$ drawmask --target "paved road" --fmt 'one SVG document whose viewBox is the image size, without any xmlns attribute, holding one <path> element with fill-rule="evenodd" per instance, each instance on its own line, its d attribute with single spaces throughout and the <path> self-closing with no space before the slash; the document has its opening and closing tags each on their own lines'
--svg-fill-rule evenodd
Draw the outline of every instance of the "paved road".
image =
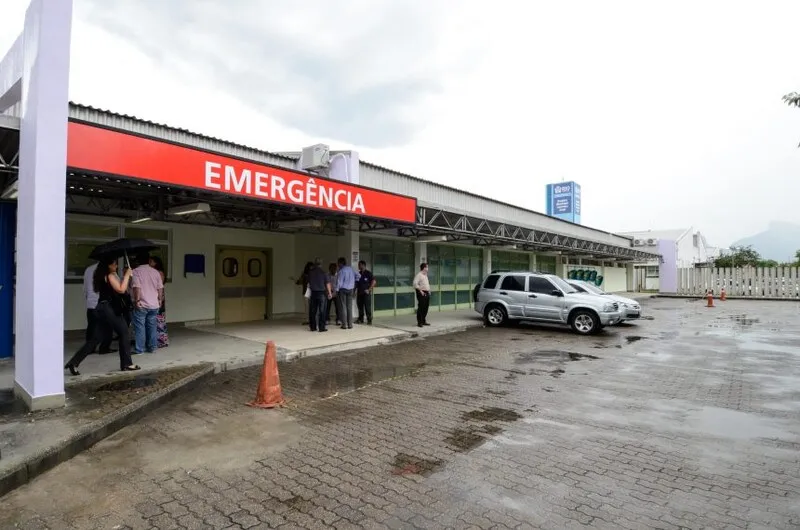
<svg viewBox="0 0 800 530">
<path fill-rule="evenodd" d="M 483 329 L 340 356 L 312 358 L 281 367 L 282 380 L 292 405 L 280 412 L 251 410 L 242 404 L 253 396 L 257 370 L 246 370 L 219 375 L 201 394 L 175 402 L 0 500 L 0 528 L 330 528 L 772 528 L 800 528 L 800 304 L 730 301 L 714 310 L 681 300 L 653 300 L 645 304 L 651 319 L 588 339 L 545 328 Z"/>
</svg>

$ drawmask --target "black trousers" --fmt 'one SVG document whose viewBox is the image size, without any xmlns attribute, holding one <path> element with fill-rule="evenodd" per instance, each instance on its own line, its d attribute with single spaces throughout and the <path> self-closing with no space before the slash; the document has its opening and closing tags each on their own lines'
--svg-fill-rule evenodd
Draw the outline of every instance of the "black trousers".
<svg viewBox="0 0 800 530">
<path fill-rule="evenodd" d="M 322 291 L 312 291 L 309 301 L 309 326 L 312 331 L 322 331 L 326 329 L 327 323 L 327 305 L 328 301 L 326 293 Z"/>
<path fill-rule="evenodd" d="M 418 306 L 417 311 L 417 323 L 420 325 L 427 323 L 427 315 L 429 310 L 430 300 L 430 293 L 426 293 L 418 291 L 416 293 L 417 302 Z"/>
<path fill-rule="evenodd" d="M 115 314 L 109 302 L 104 301 L 99 303 L 95 311 L 95 326 L 93 335 L 73 356 L 67 364 L 77 368 L 84 359 L 97 348 L 99 344 L 111 340 L 114 332 L 119 336 L 119 347 L 120 367 L 121 371 L 133 364 L 130 352 L 130 342 L 127 323 L 122 316 Z"/>
<path fill-rule="evenodd" d="M 367 322 L 371 323 L 373 318 L 371 293 L 368 291 L 366 292 L 359 292 L 356 297 L 358 312 L 358 322 L 363 323 L 366 315 Z"/>
<path fill-rule="evenodd" d="M 93 338 L 97 324 L 96 309 L 86 309 L 87 325 L 85 335 L 85 341 L 88 342 Z M 110 336 L 99 344 L 99 353 L 105 353 L 109 352 L 112 340 L 112 336 Z"/>
</svg>

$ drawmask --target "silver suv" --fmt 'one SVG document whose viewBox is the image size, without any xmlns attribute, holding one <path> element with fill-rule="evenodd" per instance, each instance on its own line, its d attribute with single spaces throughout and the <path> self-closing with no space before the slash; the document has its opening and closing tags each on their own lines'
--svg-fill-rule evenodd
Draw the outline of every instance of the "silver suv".
<svg viewBox="0 0 800 530">
<path fill-rule="evenodd" d="M 617 303 L 601 297 L 579 292 L 558 276 L 539 273 L 510 271 L 492 273 L 480 284 L 476 288 L 474 293 L 475 310 L 483 316 L 487 326 L 499 326 L 509 322 L 526 320 L 569 325 L 578 334 L 587 335 L 599 332 L 603 327 L 616 324 L 622 320 L 623 316 Z"/>
</svg>

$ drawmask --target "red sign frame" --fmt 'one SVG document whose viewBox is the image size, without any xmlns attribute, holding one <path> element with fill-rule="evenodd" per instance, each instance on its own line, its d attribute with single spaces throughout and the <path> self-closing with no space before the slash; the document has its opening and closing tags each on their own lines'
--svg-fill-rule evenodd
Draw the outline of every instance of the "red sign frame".
<svg viewBox="0 0 800 530">
<path fill-rule="evenodd" d="M 69 121 L 68 127 L 67 167 L 71 170 L 104 174 L 168 185 L 222 193 L 275 203 L 412 224 L 416 222 L 417 199 L 311 175 L 297 171 L 245 160 L 216 153 L 77 121 Z"/>
</svg>

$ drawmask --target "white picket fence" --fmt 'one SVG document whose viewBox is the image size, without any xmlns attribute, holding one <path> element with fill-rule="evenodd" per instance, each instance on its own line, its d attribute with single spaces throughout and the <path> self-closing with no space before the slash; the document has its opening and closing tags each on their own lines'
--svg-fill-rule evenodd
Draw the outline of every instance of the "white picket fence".
<svg viewBox="0 0 800 530">
<path fill-rule="evenodd" d="M 687 295 L 705 295 L 710 289 L 716 297 L 724 287 L 728 296 L 780 298 L 793 299 L 800 299 L 800 270 L 796 267 L 785 267 L 765 268 L 748 267 L 744 268 L 686 268 L 678 269 L 678 294 Z"/>
</svg>

